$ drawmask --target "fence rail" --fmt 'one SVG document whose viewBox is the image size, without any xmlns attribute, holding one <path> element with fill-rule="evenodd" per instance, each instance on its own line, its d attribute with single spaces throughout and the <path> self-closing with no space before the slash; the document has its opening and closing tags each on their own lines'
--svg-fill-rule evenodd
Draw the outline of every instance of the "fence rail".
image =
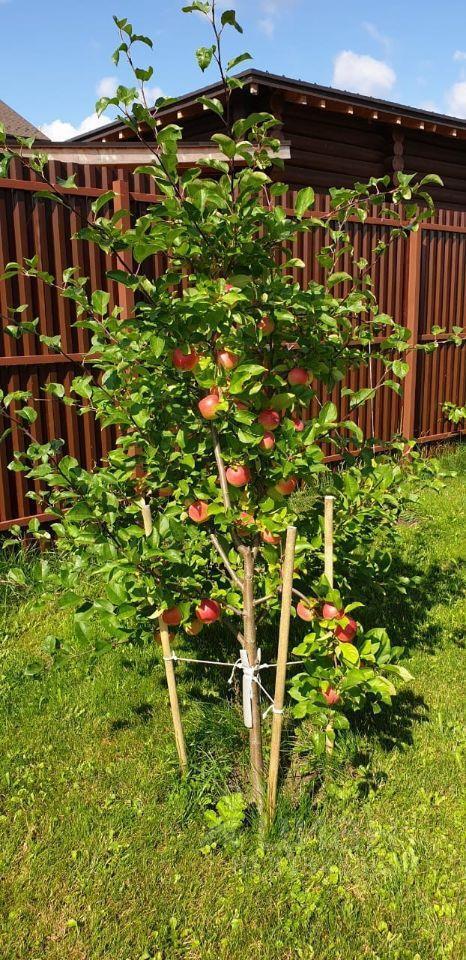
<svg viewBox="0 0 466 960">
<path fill-rule="evenodd" d="M 0 283 L 0 388 L 6 391 L 25 389 L 32 390 L 39 416 L 30 430 L 39 441 L 59 436 L 65 440 L 67 451 L 89 468 L 105 456 L 112 444 L 111 431 L 101 431 L 90 415 L 82 417 L 42 391 L 48 382 L 63 382 L 66 390 L 89 346 L 88 332 L 73 328 L 74 305 L 41 283 L 27 278 L 15 278 Z M 70 239 L 87 218 L 93 199 L 112 188 L 116 195 L 113 207 L 139 213 L 156 198 L 148 177 L 106 167 L 82 167 L 50 161 L 48 175 L 52 182 L 75 173 L 79 189 L 64 191 L 72 197 L 72 210 L 38 201 L 33 194 L 42 187 L 35 175 L 14 161 L 10 179 L 0 180 L 0 274 L 7 262 L 38 254 L 40 267 L 58 277 L 71 263 L 97 287 L 109 290 L 111 307 L 118 304 L 127 315 L 131 308 L 131 290 L 105 278 L 106 271 L 116 267 L 114 259 L 89 242 Z M 445 327 L 447 332 L 465 324 L 466 270 L 466 212 L 441 209 L 406 241 L 396 240 L 374 269 L 374 291 L 382 310 L 410 329 L 412 343 L 430 342 L 434 325 Z M 445 400 L 464 405 L 466 394 L 466 344 L 460 348 L 441 340 L 435 353 L 414 353 L 402 398 L 388 390 L 379 392 L 371 410 L 368 406 L 357 413 L 364 432 L 386 440 L 397 431 L 424 441 L 446 439 L 459 431 L 443 416 L 442 407 Z M 35 513 L 35 503 L 26 496 L 28 487 L 22 474 L 6 470 L 14 450 L 22 450 L 21 434 L 16 428 L 0 447 L 0 531 L 15 522 L 26 523 Z M 371 252 L 380 241 L 388 238 L 390 227 L 374 211 L 364 224 L 355 221 L 350 224 L 356 255 L 371 260 Z M 304 260 L 304 281 L 323 279 L 315 255 L 326 240 L 324 228 L 297 237 L 292 255 Z M 4 330 L 9 321 L 9 308 L 29 304 L 21 319 L 40 318 L 38 333 L 29 333 L 15 341 Z M 50 353 L 39 339 L 39 334 L 60 335 L 67 358 Z M 355 390 L 369 385 L 367 367 L 349 374 L 349 385 Z M 340 397 L 340 387 L 331 394 L 343 418 L 349 417 L 348 399 Z M 144 263 L 149 276 L 156 276 L 164 264 L 159 255 Z M 329 197 L 323 194 L 316 197 L 316 205 L 322 213 L 329 213 Z M 282 200 L 287 211 L 294 210 L 294 193 L 290 190 Z M 373 376 L 376 381 L 382 372 L 374 362 Z M 352 270 L 348 256 L 340 269 Z"/>
</svg>

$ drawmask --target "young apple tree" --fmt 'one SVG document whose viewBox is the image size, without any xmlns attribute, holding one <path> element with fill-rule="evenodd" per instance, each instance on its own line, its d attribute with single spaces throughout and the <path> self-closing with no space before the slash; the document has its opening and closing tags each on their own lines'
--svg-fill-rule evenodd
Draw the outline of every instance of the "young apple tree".
<svg viewBox="0 0 466 960">
<path fill-rule="evenodd" d="M 192 637 L 216 622 L 231 634 L 233 660 L 239 643 L 253 668 L 258 662 L 257 629 L 274 622 L 280 607 L 283 536 L 288 524 L 297 526 L 296 581 L 297 614 L 312 630 L 296 650 L 306 659 L 305 671 L 293 679 L 296 716 L 310 716 L 326 738 L 348 723 L 344 708 L 358 707 L 367 698 L 389 702 L 394 689 L 388 674 L 399 671 L 383 629 L 366 636 L 339 594 L 315 573 L 322 565 L 321 503 L 299 510 L 300 491 L 322 474 L 338 500 L 344 494 L 323 459 L 322 442 L 346 456 L 350 442 L 369 452 L 374 471 L 373 438 L 365 438 L 356 417 L 340 423 L 330 392 L 352 371 L 377 360 L 385 372 L 371 388 L 349 393 L 354 413 L 384 388 L 399 391 L 409 348 L 407 330 L 379 311 L 371 286 L 371 272 L 385 245 L 376 249 L 373 263 L 355 258 L 348 227 L 349 217 L 363 222 L 371 209 L 391 221 L 403 210 L 403 224 L 393 226 L 391 239 L 407 235 L 432 208 L 423 180 L 401 174 L 393 187 L 388 177 L 330 192 L 330 214 L 313 216 L 314 193 L 309 186 L 297 192 L 294 212 L 289 216 L 279 202 L 289 187 L 277 179 L 280 144 L 275 117 L 261 112 L 233 121 L 230 108 L 232 92 L 242 84 L 231 72 L 250 56 L 244 52 L 225 65 L 221 45 L 227 28 L 242 32 L 232 9 L 217 14 L 215 3 L 197 0 L 184 9 L 204 14 L 213 31 L 211 44 L 196 51 L 201 70 L 216 61 L 224 86 L 219 99 L 199 99 L 218 116 L 221 132 L 211 137 L 221 157 L 180 171 L 177 156 L 181 127 L 156 123 L 163 98 L 150 110 L 144 93 L 153 69 L 135 65 L 138 50 L 152 46 L 149 39 L 135 34 L 127 19 L 115 20 L 121 39 L 113 59 L 127 58 L 140 88 L 119 87 L 114 97 L 100 101 L 99 110 L 115 105 L 135 137 L 143 137 L 153 159 L 140 170 L 156 183 L 158 199 L 124 229 L 120 214 L 104 215 L 113 193 L 99 197 L 77 235 L 115 257 L 107 278 L 126 286 L 134 296 L 134 309 L 127 316 L 72 266 L 56 279 L 41 270 L 38 258 L 6 267 L 4 278 L 20 273 L 55 287 L 76 305 L 77 325 L 91 332 L 91 349 L 67 396 L 60 384 L 49 384 L 45 391 L 116 431 L 117 439 L 107 458 L 90 472 L 66 453 L 60 440 L 37 443 L 30 430 L 36 414 L 28 392 L 2 396 L 1 416 L 21 425 L 28 440 L 26 452 L 17 452 L 10 469 L 25 472 L 41 489 L 31 494 L 50 515 L 63 565 L 72 577 L 90 561 L 105 584 L 105 594 L 76 608 L 76 629 L 83 640 L 89 636 L 97 617 L 114 642 L 152 637 L 159 615 L 172 630 L 183 630 Z M 297 283 L 292 274 L 305 266 L 290 250 L 300 233 L 324 228 L 327 240 L 318 257 L 326 282 Z M 260 806 L 264 768 L 259 687 L 253 683 L 250 740 L 253 797 Z M 153 254 L 163 254 L 166 266 L 155 279 L 145 268 Z M 29 142 L 3 150 L 3 172 L 13 154 L 22 155 Z M 73 203 L 55 184 L 47 195 L 50 202 Z M 151 514 L 152 533 L 145 536 L 140 507 Z M 46 178 L 46 157 L 37 156 L 29 162 Z M 41 337 L 49 347 L 63 353 L 60 337 Z M 323 396 L 317 416 L 309 417 L 311 399 Z M 24 330 L 21 312 L 11 324 L 13 336 Z M 30 528 L 38 538 L 50 535 L 33 521 Z M 353 262 L 349 274 L 339 268 L 343 256 Z"/>
</svg>

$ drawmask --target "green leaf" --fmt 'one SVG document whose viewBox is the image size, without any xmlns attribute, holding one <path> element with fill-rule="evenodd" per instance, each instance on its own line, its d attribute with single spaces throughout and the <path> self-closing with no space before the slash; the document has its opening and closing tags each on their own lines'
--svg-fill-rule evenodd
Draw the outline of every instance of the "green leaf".
<svg viewBox="0 0 466 960">
<path fill-rule="evenodd" d="M 218 115 L 222 116 L 224 112 L 223 106 L 220 100 L 216 98 L 212 99 L 204 96 L 198 98 L 198 102 L 204 106 Z"/>
<path fill-rule="evenodd" d="M 340 272 L 336 272 L 330 275 L 327 279 L 327 284 L 328 289 L 332 289 L 336 285 L 340 283 L 349 281 L 352 282 L 354 278 L 346 272 L 342 271 Z"/>
<path fill-rule="evenodd" d="M 244 52 L 230 60 L 227 64 L 227 70 L 230 71 L 240 64 L 248 60 L 252 60 L 252 56 L 248 52 Z"/>
<path fill-rule="evenodd" d="M 99 315 L 102 316 L 106 314 L 110 298 L 110 294 L 102 290 L 95 290 L 92 294 L 91 300 L 92 306 L 93 311 Z"/>
<path fill-rule="evenodd" d="M 102 208 L 108 203 L 114 199 L 116 195 L 114 191 L 110 190 L 105 192 L 94 201 L 91 205 L 91 210 L 96 216 Z"/>
<path fill-rule="evenodd" d="M 196 51 L 196 56 L 198 64 L 203 73 L 210 66 L 214 54 L 216 49 L 215 44 L 210 47 L 200 46 Z"/>
<path fill-rule="evenodd" d="M 302 218 L 303 214 L 314 204 L 315 194 L 311 187 L 305 187 L 298 192 L 295 205 L 295 217 Z"/>
<path fill-rule="evenodd" d="M 230 25 L 236 29 L 238 33 L 243 33 L 243 29 L 239 24 L 236 19 L 236 15 L 235 10 L 231 9 L 223 12 L 221 18 L 221 22 L 222 26 Z"/>
<path fill-rule="evenodd" d="M 410 368 L 409 364 L 403 361 L 399 360 L 395 360 L 392 365 L 392 369 L 394 374 L 402 380 L 408 373 Z"/>
<path fill-rule="evenodd" d="M 359 663 L 359 653 L 357 649 L 353 644 L 349 643 L 343 643 L 338 646 L 338 651 L 344 663 L 354 666 Z"/>
</svg>

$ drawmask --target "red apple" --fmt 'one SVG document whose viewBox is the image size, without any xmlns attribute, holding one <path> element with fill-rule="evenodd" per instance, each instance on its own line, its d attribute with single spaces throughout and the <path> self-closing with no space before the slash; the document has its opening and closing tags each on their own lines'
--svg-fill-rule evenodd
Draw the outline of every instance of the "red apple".
<svg viewBox="0 0 466 960">
<path fill-rule="evenodd" d="M 348 618 L 348 624 L 344 627 L 338 625 L 335 630 L 335 635 L 341 644 L 342 643 L 351 642 L 354 638 L 357 632 L 357 623 L 352 618 Z"/>
<path fill-rule="evenodd" d="M 200 620 L 196 619 L 189 623 L 185 628 L 186 633 L 190 636 L 195 636 L 199 634 L 203 629 L 203 625 Z"/>
<path fill-rule="evenodd" d="M 181 348 L 177 348 L 173 351 L 172 358 L 173 365 L 178 369 L 184 371 L 190 371 L 194 369 L 197 364 L 199 359 L 198 355 L 194 349 L 190 348 L 188 353 L 184 352 Z"/>
<path fill-rule="evenodd" d="M 293 424 L 297 432 L 301 432 L 303 431 L 305 427 L 305 423 L 302 419 L 295 415 L 293 415 L 292 418 Z"/>
<path fill-rule="evenodd" d="M 239 400 L 235 400 L 235 402 L 237 409 L 241 411 L 245 411 L 249 409 L 249 405 L 248 404 L 244 402 Z"/>
<path fill-rule="evenodd" d="M 296 488 L 297 484 L 297 478 L 293 477 L 288 477 L 290 478 L 280 480 L 276 485 L 275 483 L 275 488 L 278 492 L 284 496 L 287 496 L 293 493 Z"/>
<path fill-rule="evenodd" d="M 251 479 L 251 475 L 247 466 L 240 464 L 228 467 L 226 471 L 226 476 L 228 483 L 235 487 L 242 487 L 248 484 Z"/>
<path fill-rule="evenodd" d="M 226 293 L 230 292 L 234 289 L 232 284 L 228 283 L 226 283 L 225 286 L 225 291 Z"/>
<path fill-rule="evenodd" d="M 214 600 L 206 598 L 201 600 L 201 601 L 195 612 L 198 620 L 203 622 L 210 623 L 214 622 L 220 618 L 221 612 L 220 604 Z"/>
<path fill-rule="evenodd" d="M 199 500 L 194 502 L 190 505 L 188 510 L 188 514 L 191 520 L 196 523 L 203 523 L 207 521 L 208 517 L 208 503 Z"/>
<path fill-rule="evenodd" d="M 274 321 L 267 315 L 263 315 L 259 322 L 258 326 L 261 331 L 266 334 L 270 334 L 274 331 L 275 327 Z"/>
<path fill-rule="evenodd" d="M 297 386 L 306 385 L 309 381 L 309 374 L 304 368 L 300 367 L 295 367 L 290 370 L 287 377 L 289 384 L 293 386 Z"/>
<path fill-rule="evenodd" d="M 274 448 L 275 444 L 275 439 L 272 433 L 267 431 L 259 444 L 260 448 L 268 452 Z"/>
<path fill-rule="evenodd" d="M 253 515 L 245 511 L 241 511 L 240 516 L 240 526 L 247 526 L 255 523 L 255 519 Z"/>
<path fill-rule="evenodd" d="M 219 394 L 215 392 L 211 392 L 199 401 L 198 408 L 203 418 L 210 420 L 214 419 L 216 417 L 220 404 Z"/>
<path fill-rule="evenodd" d="M 165 624 L 172 626 L 178 626 L 182 619 L 182 613 L 179 607 L 168 608 L 162 615 L 162 618 Z"/>
<path fill-rule="evenodd" d="M 328 705 L 332 706 L 340 701 L 340 695 L 330 684 L 324 692 L 323 690 L 323 695 Z"/>
<path fill-rule="evenodd" d="M 322 610 L 322 616 L 324 620 L 341 619 L 344 615 L 344 610 L 336 608 L 333 604 L 329 603 L 324 603 Z"/>
<path fill-rule="evenodd" d="M 279 545 L 281 542 L 281 535 L 275 535 L 269 531 L 265 530 L 261 532 L 261 537 L 264 542 L 271 545 Z"/>
<path fill-rule="evenodd" d="M 261 412 L 258 417 L 258 421 L 266 430 L 271 431 L 275 430 L 279 426 L 280 422 L 280 415 L 276 410 L 266 409 Z"/>
<path fill-rule="evenodd" d="M 239 357 L 230 351 L 226 349 L 217 352 L 217 362 L 223 369 L 228 371 L 234 369 L 237 365 L 239 361 Z"/>
<path fill-rule="evenodd" d="M 315 617 L 315 609 L 309 605 L 307 601 L 300 600 L 297 605 L 297 615 L 303 620 L 307 622 L 312 621 Z"/>
</svg>

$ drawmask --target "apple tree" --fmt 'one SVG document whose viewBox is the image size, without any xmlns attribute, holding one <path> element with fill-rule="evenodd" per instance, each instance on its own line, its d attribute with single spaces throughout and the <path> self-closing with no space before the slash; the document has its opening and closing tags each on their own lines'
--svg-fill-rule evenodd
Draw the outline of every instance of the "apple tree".
<svg viewBox="0 0 466 960">
<path fill-rule="evenodd" d="M 289 187 L 278 179 L 280 145 L 274 116 L 259 112 L 233 122 L 230 107 L 232 91 L 242 84 L 232 71 L 250 56 L 244 52 L 225 65 L 222 48 L 225 30 L 242 31 L 232 9 L 217 13 L 215 3 L 197 0 L 184 9 L 204 14 L 212 29 L 212 44 L 197 51 L 200 68 L 216 60 L 223 83 L 223 97 L 202 102 L 217 114 L 223 131 L 211 137 L 222 157 L 181 171 L 176 157 L 182 128 L 156 124 L 164 99 L 150 109 L 144 91 L 153 69 L 136 65 L 138 51 L 152 47 L 149 39 L 136 34 L 127 19 L 115 19 L 121 39 L 113 59 L 127 58 L 140 87 L 119 87 L 114 97 L 99 102 L 100 111 L 113 104 L 136 138 L 142 129 L 153 160 L 139 170 L 154 180 L 159 198 L 123 230 L 120 216 L 107 213 L 111 192 L 97 199 L 78 236 L 115 257 L 107 277 L 127 286 L 135 298 L 130 316 L 109 307 L 109 293 L 95 288 L 71 266 L 58 278 L 41 271 L 38 259 L 7 265 L 3 278 L 21 273 L 53 286 L 76 306 L 77 325 L 91 332 L 91 349 L 68 395 L 60 384 L 49 384 L 45 391 L 116 431 L 117 440 L 105 461 L 89 471 L 67 454 L 59 438 L 40 444 L 30 432 L 36 413 L 27 391 L 1 396 L 1 417 L 21 425 L 28 442 L 9 466 L 37 481 L 32 497 L 54 518 L 51 528 L 70 587 L 66 597 L 77 602 L 72 586 L 79 572 L 91 563 L 104 586 L 104 594 L 76 607 L 77 634 L 86 641 L 97 617 L 112 643 L 151 639 L 160 614 L 169 626 L 193 636 L 216 621 L 231 635 L 233 660 L 239 643 L 254 668 L 258 664 L 257 631 L 273 624 L 280 607 L 283 536 L 288 524 L 297 526 L 296 585 L 297 616 L 309 624 L 309 632 L 296 649 L 306 666 L 291 682 L 296 716 L 313 719 L 320 742 L 348 724 L 348 714 L 369 699 L 377 709 L 395 693 L 391 674 L 406 676 L 383 628 L 365 633 L 353 615 L 360 604 L 347 602 L 322 576 L 321 497 L 315 496 L 306 510 L 300 508 L 300 493 L 323 487 L 335 495 L 337 513 L 348 493 L 344 471 L 335 478 L 321 451 L 324 442 L 352 463 L 356 446 L 374 474 L 382 468 L 372 452 L 375 438 L 364 438 L 356 413 L 382 389 L 400 390 L 410 348 L 406 329 L 378 309 L 370 280 L 375 261 L 385 252 L 381 244 L 372 263 L 355 258 L 348 228 L 349 217 L 363 222 L 374 205 L 392 223 L 403 207 L 403 224 L 393 226 L 391 240 L 407 235 L 432 208 L 424 180 L 401 174 L 395 187 L 385 177 L 331 191 L 331 213 L 323 218 L 312 215 L 314 194 L 310 186 L 298 191 L 293 215 L 286 214 L 279 200 Z M 289 252 L 297 235 L 325 227 L 327 242 L 318 257 L 326 282 L 299 284 L 292 274 L 305 266 Z M 370 389 L 349 393 L 353 416 L 341 423 L 330 393 L 349 373 L 378 359 L 385 373 Z M 259 688 L 253 683 L 253 723 L 250 733 L 253 796 L 260 803 L 264 762 Z M 166 267 L 154 280 L 144 268 L 155 253 L 164 255 Z M 30 143 L 3 148 L 2 169 Z M 73 203 L 54 186 L 45 202 Z M 37 155 L 29 162 L 46 178 L 46 157 Z M 24 331 L 21 312 L 10 321 L 12 336 Z M 145 537 L 140 508 L 151 513 L 151 534 Z M 41 337 L 49 347 L 63 353 L 60 337 Z M 32 520 L 31 531 L 38 540 L 52 535 Z M 311 400 L 321 396 L 318 415 L 309 417 Z M 350 274 L 340 268 L 342 256 L 353 258 Z M 345 280 L 348 292 L 336 294 Z"/>
</svg>

